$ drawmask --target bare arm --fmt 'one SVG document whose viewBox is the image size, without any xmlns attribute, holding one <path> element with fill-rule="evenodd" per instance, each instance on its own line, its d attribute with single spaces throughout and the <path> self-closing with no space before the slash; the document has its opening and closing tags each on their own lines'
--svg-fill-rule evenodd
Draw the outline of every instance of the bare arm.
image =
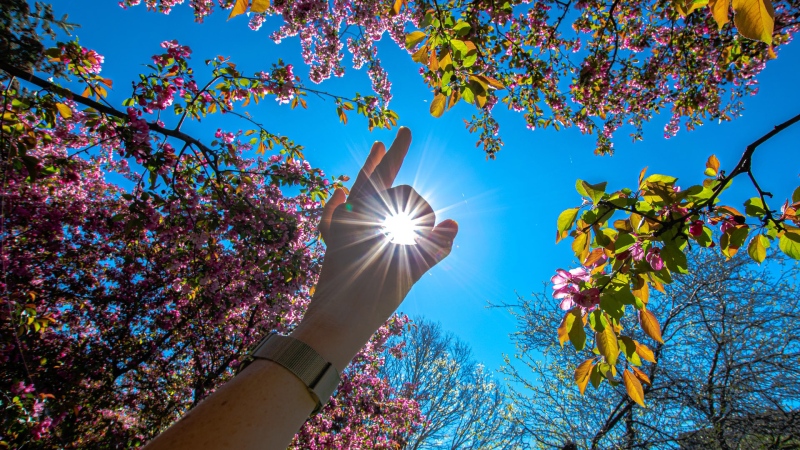
<svg viewBox="0 0 800 450">
<path fill-rule="evenodd" d="M 319 282 L 305 317 L 292 333 L 292 337 L 306 343 L 341 372 L 375 332 L 395 311 L 416 281 L 428 270 L 449 254 L 458 229 L 454 221 L 446 220 L 435 227 L 435 216 L 428 203 L 409 186 L 391 187 L 410 145 L 411 137 L 409 129 L 401 128 L 388 153 L 380 142 L 375 144 L 348 196 L 338 189 L 325 207 L 319 229 L 328 247 Z M 270 361 L 257 360 L 240 374 L 211 395 L 171 427 L 148 444 L 147 450 L 176 449 L 285 449 L 316 406 L 303 382 L 281 366 Z M 380 223 L 388 211 L 399 207 L 412 210 L 418 225 L 418 245 L 392 245 L 380 234 Z"/>
</svg>

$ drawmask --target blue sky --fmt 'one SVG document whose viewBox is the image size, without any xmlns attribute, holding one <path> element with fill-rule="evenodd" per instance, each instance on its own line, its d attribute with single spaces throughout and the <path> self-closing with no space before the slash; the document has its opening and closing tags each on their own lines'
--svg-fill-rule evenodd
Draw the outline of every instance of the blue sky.
<svg viewBox="0 0 800 450">
<path fill-rule="evenodd" d="M 709 124 L 666 141 L 662 136 L 667 116 L 656 117 L 646 128 L 644 141 L 632 145 L 623 128 L 615 141 L 616 154 L 612 157 L 593 156 L 594 138 L 572 129 L 559 132 L 526 130 L 522 116 L 496 108 L 505 145 L 495 161 L 487 161 L 461 120 L 471 115 L 474 107 L 462 103 L 437 120 L 428 114 L 430 94 L 409 55 L 386 37 L 380 45 L 380 54 L 394 87 L 391 108 L 400 114 L 399 124 L 410 128 L 415 139 L 397 183 L 411 185 L 427 196 L 441 217 L 457 220 L 461 227 L 451 256 L 417 284 L 399 310 L 435 320 L 470 344 L 477 359 L 493 370 L 502 365 L 502 355 L 515 353 L 508 335 L 514 331 L 514 322 L 506 311 L 486 309 L 487 302 L 513 302 L 517 296 L 541 291 L 556 268 L 576 265 L 568 242 L 554 245 L 555 220 L 561 210 L 581 204 L 573 185 L 578 177 L 593 183 L 609 180 L 609 190 L 635 185 L 639 170 L 649 165 L 648 173 L 676 175 L 684 186 L 702 182 L 705 159 L 714 152 L 725 169 L 731 170 L 745 146 L 800 111 L 800 91 L 796 82 L 800 63 L 800 47 L 794 42 L 785 47 L 760 76 L 760 94 L 746 99 L 744 116 L 731 123 Z M 245 74 L 267 68 L 279 58 L 294 64 L 298 75 L 307 74 L 296 38 L 276 46 L 268 37 L 268 28 L 278 22 L 273 17 L 259 33 L 249 30 L 245 16 L 228 21 L 222 11 L 200 24 L 194 23 L 189 7 L 179 6 L 168 16 L 147 12 L 143 6 L 124 11 L 113 1 L 62 0 L 55 5 L 57 14 L 69 13 L 70 19 L 82 26 L 76 31 L 82 44 L 106 56 L 103 74 L 116 82 L 110 99 L 118 105 L 130 92 L 130 82 L 160 49 L 160 41 L 176 39 L 192 48 L 198 82 L 204 79 L 203 60 L 219 55 L 229 56 Z M 366 122 L 353 116 L 347 126 L 340 124 L 333 103 L 309 98 L 309 110 L 290 110 L 268 101 L 248 110 L 272 132 L 285 134 L 306 147 L 305 158 L 331 175 L 347 174 L 354 178 L 375 139 L 390 143 L 395 131 L 367 131 Z M 752 166 L 763 189 L 776 194 L 775 207 L 792 193 L 800 172 L 800 125 L 777 136 L 758 149 Z M 341 95 L 370 92 L 366 72 L 349 70 L 344 78 L 327 81 L 317 88 Z M 756 192 L 741 178 L 722 197 L 736 207 Z M 183 130 L 207 142 L 211 140 L 218 122 L 188 123 Z M 229 122 L 232 129 L 245 126 Z"/>
</svg>

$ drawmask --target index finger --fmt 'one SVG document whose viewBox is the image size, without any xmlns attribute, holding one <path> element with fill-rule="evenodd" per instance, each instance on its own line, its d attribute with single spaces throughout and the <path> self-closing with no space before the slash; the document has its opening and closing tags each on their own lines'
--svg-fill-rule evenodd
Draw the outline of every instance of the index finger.
<svg viewBox="0 0 800 450">
<path fill-rule="evenodd" d="M 369 186 L 376 190 L 385 190 L 391 187 L 402 165 L 409 148 L 411 141 L 411 133 L 409 129 L 405 127 L 400 127 L 396 137 L 389 150 L 372 173 L 370 180 Z"/>
</svg>

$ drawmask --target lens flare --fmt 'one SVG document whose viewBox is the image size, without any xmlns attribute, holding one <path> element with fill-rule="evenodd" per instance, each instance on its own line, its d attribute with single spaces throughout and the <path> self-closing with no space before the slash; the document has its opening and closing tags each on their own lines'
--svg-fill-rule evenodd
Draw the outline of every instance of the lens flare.
<svg viewBox="0 0 800 450">
<path fill-rule="evenodd" d="M 391 214 L 382 222 L 382 232 L 391 243 L 402 245 L 416 245 L 416 239 L 418 235 L 418 227 L 415 222 L 409 214 L 403 211 Z"/>
</svg>

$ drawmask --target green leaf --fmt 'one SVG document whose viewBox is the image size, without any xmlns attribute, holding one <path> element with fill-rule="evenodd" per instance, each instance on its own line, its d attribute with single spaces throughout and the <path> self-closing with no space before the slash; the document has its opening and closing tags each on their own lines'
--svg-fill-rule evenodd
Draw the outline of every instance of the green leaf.
<svg viewBox="0 0 800 450">
<path fill-rule="evenodd" d="M 419 31 L 414 31 L 406 35 L 405 41 L 406 49 L 410 49 L 417 45 L 420 42 L 426 38 L 426 33 Z"/>
<path fill-rule="evenodd" d="M 623 252 L 631 247 L 636 243 L 636 239 L 630 233 L 620 232 L 615 242 L 615 254 L 619 254 Z"/>
<path fill-rule="evenodd" d="M 466 44 L 462 41 L 460 40 L 454 39 L 450 41 L 450 44 L 454 51 L 460 54 L 458 57 L 463 58 L 466 54 L 468 52 L 468 48 Z"/>
<path fill-rule="evenodd" d="M 737 253 L 738 249 L 742 247 L 749 233 L 750 228 L 746 226 L 741 226 L 728 231 L 724 234 L 722 236 L 720 240 L 720 246 L 723 254 L 728 257 L 732 257 Z"/>
<path fill-rule="evenodd" d="M 468 104 L 473 104 L 475 98 L 474 93 L 470 86 L 464 86 L 461 91 L 461 96 L 465 102 L 470 103 Z"/>
<path fill-rule="evenodd" d="M 703 227 L 702 234 L 701 234 L 695 238 L 699 244 L 703 247 L 709 247 L 713 241 L 712 238 L 712 230 L 708 227 L 704 225 Z"/>
<path fill-rule="evenodd" d="M 749 199 L 744 203 L 745 207 L 745 213 L 750 216 L 755 217 L 761 218 L 766 214 L 765 207 L 762 201 L 759 197 L 754 197 Z"/>
<path fill-rule="evenodd" d="M 470 33 L 471 27 L 468 23 L 463 21 L 460 21 L 456 23 L 456 24 L 453 28 L 453 30 L 457 36 L 462 37 Z"/>
<path fill-rule="evenodd" d="M 580 316 L 581 314 L 580 309 L 574 309 L 576 317 L 571 326 L 568 333 L 569 339 L 576 351 L 580 351 L 584 349 L 586 341 L 586 335 L 582 318 Z"/>
<path fill-rule="evenodd" d="M 637 352 L 637 348 L 636 343 L 633 339 L 627 336 L 620 336 L 619 341 L 619 345 L 622 352 L 630 363 L 636 366 L 641 366 L 642 362 Z"/>
<path fill-rule="evenodd" d="M 787 255 L 794 259 L 800 259 L 800 232 L 793 230 L 788 230 L 780 237 L 779 244 L 779 248 Z"/>
<path fill-rule="evenodd" d="M 587 183 L 581 179 L 577 179 L 575 187 L 577 192 L 582 196 L 588 198 L 589 196 L 588 192 L 585 190 L 584 185 L 587 185 Z"/>
<path fill-rule="evenodd" d="M 603 377 L 602 373 L 600 370 L 599 365 L 594 365 L 590 375 L 590 381 L 593 387 L 596 388 L 602 383 Z"/>
<path fill-rule="evenodd" d="M 466 68 L 466 67 L 470 67 L 474 65 L 477 61 L 478 54 L 477 51 L 473 50 L 468 52 L 464 55 L 462 62 L 462 66 Z"/>
<path fill-rule="evenodd" d="M 660 254 L 665 265 L 670 271 L 685 274 L 689 273 L 686 255 L 676 246 L 670 243 L 663 247 Z"/>
<path fill-rule="evenodd" d="M 660 182 L 669 185 L 673 185 L 677 180 L 677 178 L 670 176 L 658 174 L 654 174 L 647 177 L 644 181 L 647 182 L 656 183 Z"/>
<path fill-rule="evenodd" d="M 624 306 L 620 298 L 610 292 L 604 291 L 601 296 L 600 303 L 601 308 L 612 317 L 618 320 L 620 320 L 624 314 Z"/>
<path fill-rule="evenodd" d="M 583 349 L 585 345 L 586 337 L 581 309 L 580 307 L 576 307 L 566 313 L 557 331 L 559 341 L 562 346 L 569 339 L 578 352 Z"/>
<path fill-rule="evenodd" d="M 557 228 L 558 232 L 568 231 L 573 225 L 577 216 L 579 208 L 572 208 L 564 211 L 560 214 L 557 220 Z"/>
<path fill-rule="evenodd" d="M 587 197 L 589 197 L 595 205 L 600 200 L 605 193 L 607 182 L 603 182 L 592 185 L 585 182 L 586 181 L 581 181 L 582 185 Z"/>
<path fill-rule="evenodd" d="M 794 191 L 792 195 L 792 203 L 795 203 L 800 202 L 800 186 L 798 186 Z"/>
<path fill-rule="evenodd" d="M 758 234 L 753 237 L 750 242 L 747 249 L 748 253 L 753 260 L 760 264 L 766 257 L 766 249 L 770 247 L 770 243 L 768 238 L 764 235 Z"/>
</svg>

